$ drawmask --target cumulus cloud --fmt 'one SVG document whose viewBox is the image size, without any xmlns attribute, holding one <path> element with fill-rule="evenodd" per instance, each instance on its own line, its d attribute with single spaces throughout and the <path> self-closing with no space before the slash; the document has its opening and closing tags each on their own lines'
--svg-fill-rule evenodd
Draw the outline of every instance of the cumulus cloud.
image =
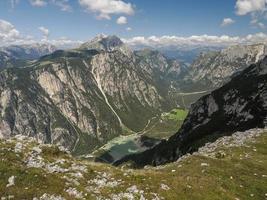
<svg viewBox="0 0 267 200">
<path fill-rule="evenodd" d="M 44 38 L 40 41 L 40 43 L 51 44 L 57 47 L 58 48 L 62 49 L 66 49 L 75 48 L 82 44 L 83 42 L 79 40 L 73 40 L 66 37 L 61 37 L 57 39 L 51 39 L 51 40 Z"/>
<path fill-rule="evenodd" d="M 132 31 L 132 28 L 131 27 L 127 27 L 126 30 L 128 31 Z"/>
<path fill-rule="evenodd" d="M 267 6 L 267 0 L 237 0 L 235 8 L 236 8 L 236 14 L 242 16 L 250 14 L 251 18 L 250 24 L 254 27 L 262 29 L 265 29 L 265 26 L 263 22 L 262 22 L 266 16 Z"/>
<path fill-rule="evenodd" d="M 238 36 L 232 37 L 227 35 L 217 36 L 204 35 L 184 37 L 174 36 L 164 36 L 158 37 L 154 36 L 146 37 L 138 36 L 140 37 L 135 37 L 128 39 L 123 39 L 124 42 L 135 48 L 142 47 L 162 48 L 173 47 L 196 46 L 226 46 L 238 44 L 244 44 L 263 43 L 267 43 L 267 34 L 263 33 L 258 33 L 256 34 L 251 34 L 244 37 L 240 37 Z"/>
<path fill-rule="evenodd" d="M 42 33 L 44 38 L 47 39 L 49 36 L 49 32 L 50 34 L 49 29 L 46 28 L 42 26 L 38 28 Z"/>
<path fill-rule="evenodd" d="M 52 44 L 58 47 L 59 48 L 71 48 L 76 47 L 82 43 L 82 41 L 77 40 L 73 40 L 65 37 L 61 37 L 57 39 L 53 39 L 49 40 L 48 38 L 49 34 L 49 30 L 47 28 L 43 27 L 39 27 L 39 29 L 43 34 L 44 37 L 41 41 L 37 39 L 36 39 L 32 36 L 27 35 L 23 35 L 16 29 L 14 25 L 7 21 L 0 19 L 0 46 L 19 45 L 24 44 L 43 43 L 47 43 Z"/>
<path fill-rule="evenodd" d="M 123 16 L 121 16 L 117 19 L 116 23 L 117 21 L 117 24 L 121 25 L 126 24 L 127 24 L 127 18 Z"/>
<path fill-rule="evenodd" d="M 252 20 L 250 22 L 251 25 L 256 28 L 265 29 L 266 28 L 264 23 L 263 23 L 259 21 L 258 20 L 258 19 L 254 17 L 253 19 L 252 17 Z"/>
<path fill-rule="evenodd" d="M 122 0 L 79 0 L 80 5 L 86 9 L 86 11 L 96 13 L 98 19 L 111 19 L 111 15 L 116 14 L 122 14 L 133 15 L 134 13 L 134 8 L 132 4 L 131 3 L 127 3 Z"/>
<path fill-rule="evenodd" d="M 6 46 L 14 44 L 20 44 L 31 43 L 33 42 L 33 38 L 30 36 L 21 35 L 19 31 L 16 29 L 14 25 L 9 22 L 5 20 L 0 19 L 0 46 Z"/>
<path fill-rule="evenodd" d="M 236 5 L 236 14 L 239 15 L 245 15 L 253 12 L 260 11 L 264 11 L 266 6 L 266 0 L 237 0 Z"/>
<path fill-rule="evenodd" d="M 61 11 L 72 11 L 72 7 L 69 5 L 69 1 L 67 0 L 51 0 L 51 3 L 54 4 L 54 5 L 59 7 Z"/>
<path fill-rule="evenodd" d="M 47 5 L 47 2 L 44 0 L 29 0 L 30 4 L 33 6 L 38 7 L 42 7 Z"/>
<path fill-rule="evenodd" d="M 16 40 L 20 39 L 20 34 L 19 32 L 10 22 L 3 20 L 0 19 L 0 42 L 4 44 L 15 41 Z"/>
<path fill-rule="evenodd" d="M 224 27 L 232 24 L 236 22 L 232 19 L 230 18 L 224 18 L 221 24 L 222 27 Z"/>
<path fill-rule="evenodd" d="M 265 24 L 262 23 L 262 22 L 258 22 L 260 23 L 257 23 L 258 27 L 262 29 L 265 29 Z"/>
<path fill-rule="evenodd" d="M 39 7 L 43 7 L 49 4 L 52 5 L 54 5 L 60 8 L 61 11 L 72 11 L 72 8 L 69 4 L 69 0 L 29 0 L 29 1 L 32 6 Z"/>
</svg>

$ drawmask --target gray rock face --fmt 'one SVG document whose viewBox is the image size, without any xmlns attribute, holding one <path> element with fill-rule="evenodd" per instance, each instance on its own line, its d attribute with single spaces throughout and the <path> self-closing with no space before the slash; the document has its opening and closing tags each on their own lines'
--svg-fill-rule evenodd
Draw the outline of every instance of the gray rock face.
<svg viewBox="0 0 267 200">
<path fill-rule="evenodd" d="M 155 83 L 157 85 L 162 96 L 168 96 L 174 91 L 178 90 L 183 83 L 181 83 L 184 76 L 186 74 L 184 65 L 176 60 L 169 59 L 164 56 L 159 52 L 154 50 L 144 49 L 145 50 L 136 51 L 134 52 L 137 63 L 137 65 L 141 67 L 145 72 L 146 74 L 150 76 L 151 81 Z M 174 102 L 170 103 L 177 106 L 178 105 Z"/>
<path fill-rule="evenodd" d="M 254 45 L 239 45 L 230 47 L 217 52 L 215 51 L 201 54 L 193 63 L 189 71 L 189 75 L 185 78 L 190 81 L 197 87 L 202 87 L 202 89 L 212 89 L 217 88 L 228 82 L 231 78 L 233 76 L 237 73 L 243 70 L 250 65 L 257 62 L 263 58 L 267 53 L 267 47 L 263 44 L 258 44 Z"/>
<path fill-rule="evenodd" d="M 131 52 L 130 48 L 123 43 L 116 35 L 106 36 L 102 34 L 101 34 L 92 39 L 92 40 L 85 43 L 80 46 L 80 49 L 86 49 L 88 50 L 93 49 L 101 51 L 108 51 L 110 52 L 115 50 L 119 50 L 123 52 L 127 55 L 129 55 Z"/>
<path fill-rule="evenodd" d="M 121 43 L 117 41 L 112 42 L 105 38 L 104 41 L 99 40 L 97 44 L 93 42 L 92 47 L 108 43 L 108 49 L 81 49 L 66 51 L 58 51 L 46 56 L 24 68 L 9 68 L 0 72 L 0 111 L 1 115 L 0 130 L 0 136 L 5 138 L 20 134 L 34 137 L 41 142 L 61 145 L 77 154 L 87 153 L 111 139 L 127 131 L 132 131 L 136 132 L 142 130 L 151 117 L 172 106 L 168 96 L 163 94 L 158 79 L 161 76 L 154 71 L 155 67 L 160 70 L 162 74 L 179 66 L 170 63 L 163 57 L 159 55 L 148 61 L 130 51 L 124 51 L 128 48 L 121 48 Z"/>
</svg>

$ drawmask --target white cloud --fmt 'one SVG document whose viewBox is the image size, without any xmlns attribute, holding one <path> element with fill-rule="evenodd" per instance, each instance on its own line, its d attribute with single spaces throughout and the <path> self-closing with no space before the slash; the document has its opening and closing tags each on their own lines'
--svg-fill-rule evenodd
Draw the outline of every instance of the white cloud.
<svg viewBox="0 0 267 200">
<path fill-rule="evenodd" d="M 132 31 L 132 28 L 131 27 L 127 27 L 126 30 L 128 31 Z"/>
<path fill-rule="evenodd" d="M 20 35 L 19 31 L 15 29 L 15 28 L 10 22 L 3 20 L 0 19 L 0 43 L 4 43 L 4 44 L 15 41 L 15 40 L 20 39 Z"/>
<path fill-rule="evenodd" d="M 67 0 L 51 0 L 51 3 L 57 6 L 62 10 L 60 11 L 72 11 L 72 7 L 68 4 L 70 2 Z"/>
<path fill-rule="evenodd" d="M 117 19 L 116 23 L 120 25 L 127 24 L 127 18 L 123 16 L 121 16 Z"/>
<path fill-rule="evenodd" d="M 250 22 L 251 25 L 256 28 L 265 29 L 266 28 L 264 23 L 258 21 L 258 19 L 254 17 L 253 19 L 252 17 L 252 20 Z"/>
<path fill-rule="evenodd" d="M 257 24 L 259 28 L 264 29 L 265 29 L 265 24 L 264 24 L 261 22 L 260 22 Z"/>
<path fill-rule="evenodd" d="M 31 5 L 37 7 L 42 7 L 47 5 L 47 2 L 44 0 L 29 0 Z"/>
<path fill-rule="evenodd" d="M 250 22 L 252 25 L 255 24 L 259 23 L 258 22 L 258 19 L 253 17 Z"/>
<path fill-rule="evenodd" d="M 237 0 L 236 5 L 236 14 L 239 15 L 245 15 L 254 12 L 260 11 L 264 11 L 266 6 L 266 0 Z"/>
<path fill-rule="evenodd" d="M 33 38 L 31 36 L 27 36 L 21 35 L 19 31 L 16 29 L 14 25 L 9 22 L 5 20 L 0 19 L 0 46 L 6 46 L 14 44 L 23 44 L 33 42 Z"/>
<path fill-rule="evenodd" d="M 49 35 L 49 29 L 46 28 L 42 26 L 38 28 L 42 33 L 44 38 L 47 39 Z"/>
<path fill-rule="evenodd" d="M 184 37 L 174 36 L 164 36 L 158 37 L 154 36 L 146 37 L 138 36 L 140 37 L 135 37 L 128 39 L 123 39 L 123 41 L 131 46 L 136 47 L 144 47 L 161 48 L 176 47 L 178 48 L 186 46 L 226 46 L 238 44 L 244 44 L 263 43 L 267 43 L 267 34 L 263 33 L 259 33 L 255 34 L 251 34 L 243 37 L 237 36 L 232 37 L 227 35 L 217 36 L 204 35 Z"/>
<path fill-rule="evenodd" d="M 60 8 L 61 11 L 72 11 L 72 7 L 69 4 L 69 0 L 29 0 L 29 2 L 30 2 L 32 6 L 39 7 L 43 7 L 49 4 L 52 5 L 54 5 Z"/>
<path fill-rule="evenodd" d="M 122 14 L 133 15 L 134 13 L 134 9 L 132 4 L 131 3 L 127 3 L 122 0 L 79 0 L 80 5 L 84 7 L 88 12 L 92 12 L 97 14 L 97 18 L 100 19 L 111 19 L 111 15 L 116 14 Z"/>
<path fill-rule="evenodd" d="M 236 14 L 242 16 L 250 14 L 251 18 L 250 24 L 255 28 L 265 29 L 265 25 L 264 24 L 262 21 L 263 21 L 266 15 L 267 7 L 267 0 L 237 0 L 236 3 L 235 7 L 236 9 Z"/>
<path fill-rule="evenodd" d="M 222 27 L 230 25 L 236 22 L 232 19 L 230 18 L 224 18 L 221 24 Z"/>
<path fill-rule="evenodd" d="M 83 42 L 79 40 L 72 40 L 66 37 L 61 37 L 61 38 L 49 40 L 45 38 L 41 40 L 41 42 L 39 43 L 51 44 L 57 47 L 57 48 L 66 49 L 75 48 L 82 44 Z"/>
<path fill-rule="evenodd" d="M 47 28 L 43 27 L 39 27 L 39 30 L 42 31 L 42 32 L 44 36 L 42 40 L 36 39 L 33 37 L 29 35 L 21 35 L 19 31 L 16 29 L 14 25 L 7 21 L 0 19 L 0 46 L 19 45 L 24 44 L 43 43 L 47 43 L 52 44 L 58 47 L 59 48 L 71 48 L 76 47 L 82 43 L 82 41 L 69 39 L 70 38 L 62 37 L 57 39 L 53 39 L 49 40 L 48 38 L 49 34 L 49 30 Z"/>
</svg>

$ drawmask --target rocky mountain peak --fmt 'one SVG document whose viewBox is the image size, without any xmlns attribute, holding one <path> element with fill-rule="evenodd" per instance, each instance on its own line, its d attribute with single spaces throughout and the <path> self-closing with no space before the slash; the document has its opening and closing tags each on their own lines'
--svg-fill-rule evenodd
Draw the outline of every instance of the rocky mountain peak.
<svg viewBox="0 0 267 200">
<path fill-rule="evenodd" d="M 237 45 L 231 46 L 225 49 L 221 50 L 221 54 L 223 55 L 230 60 L 234 60 L 238 58 L 249 57 L 254 57 L 256 62 L 262 59 L 266 54 L 266 47 L 264 44 L 260 43 L 259 44 L 247 45 Z"/>
<path fill-rule="evenodd" d="M 97 34 L 91 41 L 90 39 L 91 43 L 93 41 L 99 41 L 109 36 L 102 33 L 99 33 L 101 34 Z"/>
<path fill-rule="evenodd" d="M 80 49 L 92 50 L 92 49 L 100 51 L 108 52 L 119 51 L 125 55 L 129 57 L 131 57 L 133 53 L 133 51 L 125 44 L 124 44 L 120 38 L 114 35 L 108 35 L 100 34 L 91 40 L 85 43 L 80 46 Z"/>
<path fill-rule="evenodd" d="M 115 36 L 116 35 L 111 35 L 107 36 L 103 34 L 99 34 L 101 35 L 97 35 L 96 37 L 89 41 L 81 45 L 80 48 L 85 49 L 95 49 L 107 51 L 112 51 L 118 48 L 119 48 L 124 45 L 124 44 L 119 37 Z"/>
</svg>

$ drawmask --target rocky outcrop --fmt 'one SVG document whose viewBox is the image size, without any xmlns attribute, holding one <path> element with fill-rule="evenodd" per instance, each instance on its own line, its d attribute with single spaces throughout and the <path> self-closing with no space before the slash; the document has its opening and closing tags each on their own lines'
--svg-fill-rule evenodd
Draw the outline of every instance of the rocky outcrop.
<svg viewBox="0 0 267 200">
<path fill-rule="evenodd" d="M 107 36 L 102 34 L 101 34 L 91 40 L 82 44 L 79 49 L 85 49 L 90 50 L 94 49 L 100 51 L 112 52 L 113 51 L 118 50 L 129 56 L 132 54 L 132 50 L 126 45 L 121 41 L 121 39 L 114 35 Z"/>
<path fill-rule="evenodd" d="M 229 47 L 220 51 L 213 51 L 201 54 L 193 63 L 188 71 L 189 73 L 185 79 L 189 84 L 191 89 L 194 88 L 197 90 L 210 90 L 215 89 L 221 86 L 226 83 L 230 80 L 232 76 L 243 70 L 250 65 L 257 62 L 263 58 L 267 53 L 266 46 L 263 44 L 256 44 L 254 45 L 238 45 Z"/>
<path fill-rule="evenodd" d="M 166 141 L 163 141 L 150 150 L 143 153 L 126 157 L 116 163 L 117 165 L 127 161 L 134 161 L 137 166 L 152 165 L 158 165 L 177 160 L 178 158 L 187 153 L 191 153 L 195 151 L 206 143 L 213 141 L 222 136 L 231 134 L 236 131 L 242 131 L 257 127 L 262 128 L 267 125 L 267 56 L 264 59 L 256 64 L 253 64 L 233 78 L 230 82 L 224 85 L 224 86 L 201 98 L 195 103 L 191 107 L 189 114 L 181 128 L 177 133 Z"/>
</svg>

